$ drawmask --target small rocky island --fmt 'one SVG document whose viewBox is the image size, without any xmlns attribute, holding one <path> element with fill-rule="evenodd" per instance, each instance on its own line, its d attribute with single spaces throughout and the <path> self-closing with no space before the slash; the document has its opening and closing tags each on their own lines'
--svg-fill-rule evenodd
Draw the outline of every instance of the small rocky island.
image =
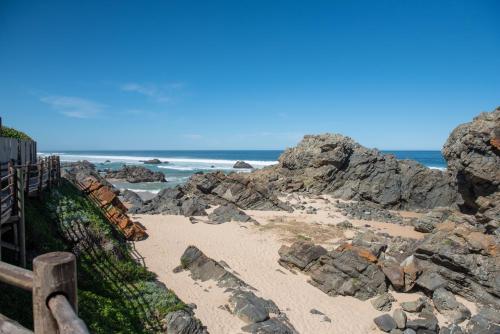
<svg viewBox="0 0 500 334">
<path fill-rule="evenodd" d="M 164 174 L 160 172 L 155 172 L 145 167 L 139 166 L 123 166 L 121 170 L 109 171 L 105 174 L 105 179 L 116 180 L 122 180 L 131 183 L 154 182 L 167 182 Z"/>
</svg>

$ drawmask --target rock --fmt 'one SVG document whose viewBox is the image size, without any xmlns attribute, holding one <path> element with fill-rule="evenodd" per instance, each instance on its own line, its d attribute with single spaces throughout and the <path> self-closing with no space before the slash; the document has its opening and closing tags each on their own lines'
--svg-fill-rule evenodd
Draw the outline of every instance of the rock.
<svg viewBox="0 0 500 334">
<path fill-rule="evenodd" d="M 416 284 L 421 287 L 429 291 L 433 291 L 439 288 L 448 286 L 447 285 L 447 281 L 439 274 L 435 272 L 430 271 L 426 271 L 417 279 Z"/>
<path fill-rule="evenodd" d="M 278 166 L 274 167 L 273 172 L 282 175 L 278 188 L 284 191 L 290 191 L 288 184 L 299 185 L 293 187 L 292 191 L 306 191 L 319 194 L 328 193 L 340 198 L 348 200 L 363 200 L 379 204 L 383 208 L 413 209 L 418 208 L 432 208 L 438 206 L 450 206 L 456 202 L 457 194 L 453 178 L 448 173 L 436 170 L 432 170 L 414 161 L 406 160 L 398 160 L 392 155 L 382 154 L 374 149 L 368 149 L 354 142 L 351 138 L 336 134 L 325 134 L 323 135 L 306 135 L 296 147 L 288 149 L 280 156 Z M 270 172 L 266 171 L 261 174 Z"/>
<path fill-rule="evenodd" d="M 309 272 L 311 279 L 310 283 L 326 293 L 333 296 L 337 295 L 352 296 L 361 300 L 365 300 L 387 291 L 387 287 L 385 283 L 385 276 L 378 266 L 362 257 L 352 249 L 346 249 L 342 250 L 334 250 L 322 256 L 310 266 Z"/>
<path fill-rule="evenodd" d="M 297 334 L 298 332 L 287 322 L 281 319 L 273 318 L 265 321 L 249 325 L 242 327 L 243 331 L 256 334 Z"/>
<path fill-rule="evenodd" d="M 120 193 L 124 201 L 129 203 L 133 206 L 131 207 L 139 207 L 143 205 L 143 201 L 141 197 L 136 193 L 128 189 L 126 189 Z"/>
<path fill-rule="evenodd" d="M 341 229 L 350 229 L 354 227 L 352 223 L 350 221 L 346 220 L 345 220 L 341 222 L 336 225 L 336 227 L 340 228 Z"/>
<path fill-rule="evenodd" d="M 431 211 L 422 217 L 416 220 L 414 224 L 414 227 L 416 231 L 424 233 L 430 233 L 433 231 L 437 224 L 442 223 L 450 215 L 451 211 L 447 208 L 436 208 Z"/>
<path fill-rule="evenodd" d="M 181 213 L 185 216 L 202 216 L 207 215 L 206 211 L 204 210 L 208 207 L 207 206 L 203 201 L 197 198 L 187 198 L 182 202 L 181 209 Z"/>
<path fill-rule="evenodd" d="M 432 313 L 428 312 L 422 312 L 419 318 L 407 320 L 406 327 L 414 330 L 418 333 L 425 330 L 431 331 L 435 332 L 435 333 L 439 331 L 438 321 L 437 319 Z"/>
<path fill-rule="evenodd" d="M 442 314 L 449 318 L 454 323 L 460 323 L 469 318 L 470 318 L 471 314 L 470 310 L 456 300 L 455 296 L 450 292 L 443 288 L 437 288 L 433 293 L 432 299 L 437 310 Z"/>
<path fill-rule="evenodd" d="M 447 327 L 443 327 L 441 328 L 439 333 L 442 334 L 463 334 L 462 328 L 455 324 L 453 324 Z"/>
<path fill-rule="evenodd" d="M 130 183 L 156 182 L 166 182 L 165 175 L 160 172 L 154 172 L 145 167 L 139 166 L 123 166 L 123 168 L 119 170 L 114 171 L 110 171 L 104 176 L 108 179 L 124 180 Z"/>
<path fill-rule="evenodd" d="M 421 270 L 418 264 L 414 255 L 412 255 L 408 257 L 400 264 L 403 268 L 404 276 L 404 292 L 408 292 L 413 289 L 416 283 L 416 281 L 421 272 Z"/>
<path fill-rule="evenodd" d="M 202 198 L 195 197 L 191 197 L 185 193 L 181 187 L 178 186 L 174 188 L 167 188 L 162 190 L 152 199 L 146 202 L 139 208 L 134 210 L 135 213 L 160 214 L 158 213 L 189 216 L 207 216 L 206 210 L 208 206 Z"/>
<path fill-rule="evenodd" d="M 384 332 L 389 332 L 392 330 L 397 328 L 396 322 L 394 320 L 389 314 L 384 314 L 380 316 L 379 316 L 374 319 L 374 323 L 376 324 L 378 328 Z"/>
<path fill-rule="evenodd" d="M 371 301 L 372 306 L 379 311 L 384 311 L 386 312 L 391 310 L 392 306 L 392 302 L 396 300 L 395 299 L 390 293 L 384 293 L 372 300 Z"/>
<path fill-rule="evenodd" d="M 181 310 L 169 313 L 164 320 L 166 333 L 173 334 L 208 334 L 208 331 L 204 328 L 199 320 L 195 318 L 192 313 L 185 310 Z"/>
<path fill-rule="evenodd" d="M 404 330 L 403 333 L 404 334 L 418 334 L 412 329 L 408 328 Z"/>
<path fill-rule="evenodd" d="M 462 211 L 476 214 L 480 222 L 487 224 L 491 223 L 490 230 L 499 228 L 500 216 L 500 167 L 500 151 L 497 145 L 500 135 L 500 107 L 491 112 L 484 112 L 474 118 L 472 122 L 460 125 L 452 131 L 442 150 L 443 155 L 447 161 L 448 168 L 456 178 L 459 192 L 463 200 Z"/>
<path fill-rule="evenodd" d="M 229 203 L 220 206 L 213 211 L 213 212 L 208 215 L 209 220 L 218 224 L 234 221 L 241 222 L 256 222 L 252 218 L 242 211 L 234 204 Z"/>
<path fill-rule="evenodd" d="M 242 288 L 248 288 L 248 285 L 232 273 L 228 271 L 218 262 L 208 257 L 200 250 L 194 246 L 189 246 L 185 251 L 181 257 L 181 265 L 184 270 L 189 270 L 193 279 L 196 280 L 206 281 L 211 279 L 216 281 L 219 287 L 235 289 Z"/>
<path fill-rule="evenodd" d="M 400 267 L 396 262 L 390 261 L 385 261 L 381 266 L 382 270 L 395 290 L 400 291 L 404 289 L 405 285 L 405 276 L 403 267 Z"/>
<path fill-rule="evenodd" d="M 419 266 L 423 270 L 423 274 L 417 279 L 417 284 L 428 290 L 432 291 L 440 287 L 445 287 L 453 293 L 461 296 L 469 300 L 492 305 L 500 309 L 500 301 L 498 297 L 500 293 L 500 257 L 497 249 L 500 242 L 500 237 L 495 235 L 478 234 L 466 224 L 462 224 L 450 230 L 439 230 L 427 236 L 417 247 L 414 253 Z"/>
<path fill-rule="evenodd" d="M 233 168 L 238 169 L 253 169 L 253 166 L 243 161 L 237 161 L 233 166 Z"/>
<path fill-rule="evenodd" d="M 229 301 L 231 308 L 232 313 L 238 316 L 242 320 L 248 324 L 260 322 L 267 320 L 269 317 L 268 305 L 270 301 L 260 298 L 256 296 L 251 292 L 245 291 L 236 291 L 229 299 Z"/>
<path fill-rule="evenodd" d="M 419 312 L 425 307 L 427 302 L 426 301 L 424 298 L 419 298 L 418 300 L 409 302 L 403 302 L 402 301 L 401 306 L 404 311 L 414 313 Z"/>
<path fill-rule="evenodd" d="M 349 217 L 349 218 L 356 219 L 374 221 L 381 221 L 391 223 L 399 224 L 403 224 L 403 218 L 397 213 L 395 213 L 383 208 L 379 205 L 375 203 L 367 202 L 341 202 L 336 204 L 336 207 L 339 208 L 342 214 Z"/>
<path fill-rule="evenodd" d="M 145 164 L 160 164 L 163 162 L 161 161 L 160 160 L 155 158 L 156 159 L 153 159 L 141 161 L 142 162 Z"/>
<path fill-rule="evenodd" d="M 480 314 L 477 314 L 472 317 L 468 323 L 466 327 L 467 333 L 476 334 L 474 333 L 483 334 L 496 334 L 500 333 L 500 327 L 498 323 L 498 319 L 496 319 L 496 323 Z"/>
<path fill-rule="evenodd" d="M 402 329 L 404 329 L 406 326 L 407 317 L 405 312 L 401 309 L 399 308 L 395 310 L 393 314 L 393 318 L 397 326 L 397 328 Z"/>
<path fill-rule="evenodd" d="M 404 332 L 401 330 L 396 328 L 396 329 L 391 330 L 390 333 L 391 334 L 401 334 Z"/>
<path fill-rule="evenodd" d="M 291 268 L 295 267 L 301 270 L 303 270 L 310 264 L 321 256 L 327 254 L 327 250 L 322 247 L 323 246 L 315 245 L 309 241 L 297 241 L 290 246 L 282 245 L 278 252 L 280 256 L 279 263 L 284 266 Z"/>
<path fill-rule="evenodd" d="M 311 309 L 310 312 L 312 314 L 319 315 L 323 315 L 325 314 L 320 311 L 316 309 Z"/>
<path fill-rule="evenodd" d="M 192 175 L 182 189 L 185 193 L 193 197 L 198 197 L 202 199 L 207 203 L 211 205 L 221 205 L 231 203 L 242 209 L 290 211 L 294 210 L 288 205 L 279 200 L 275 194 L 269 189 L 269 184 L 255 179 L 253 173 L 234 173 L 227 175 L 221 172 L 209 173 L 201 175 Z"/>
</svg>

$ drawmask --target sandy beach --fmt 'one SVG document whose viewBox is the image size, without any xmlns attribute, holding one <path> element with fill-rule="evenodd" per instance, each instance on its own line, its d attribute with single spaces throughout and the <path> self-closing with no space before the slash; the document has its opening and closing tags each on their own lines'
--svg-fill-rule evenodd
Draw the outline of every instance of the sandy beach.
<svg viewBox="0 0 500 334">
<path fill-rule="evenodd" d="M 187 217 L 175 215 L 137 215 L 132 217 L 145 226 L 149 235 L 148 239 L 136 243 L 136 248 L 145 259 L 147 267 L 158 275 L 159 280 L 163 282 L 186 302 L 196 304 L 195 314 L 207 327 L 210 333 L 242 333 L 241 328 L 245 323 L 222 307 L 227 303 L 228 295 L 212 281 L 200 282 L 194 281 L 187 272 L 173 273 L 173 269 L 180 264 L 180 257 L 189 245 L 195 245 L 207 255 L 217 261 L 223 260 L 230 267 L 230 271 L 257 290 L 256 294 L 261 297 L 273 300 L 288 317 L 291 323 L 299 333 L 380 333 L 373 322 L 374 318 L 383 313 L 376 310 L 369 301 L 361 301 L 355 298 L 339 296 L 332 298 L 307 282 L 308 277 L 301 273 L 293 273 L 278 264 L 280 246 L 306 236 L 330 249 L 344 238 L 351 238 L 355 233 L 353 229 L 341 230 L 334 226 L 347 218 L 341 214 L 326 209 L 329 201 L 319 200 L 310 200 L 309 204 L 319 209 L 316 214 L 306 214 L 302 212 L 291 213 L 279 211 L 256 211 L 250 210 L 244 211 L 258 221 L 260 225 L 233 222 L 217 225 L 200 222 L 193 225 Z M 370 229 L 407 237 L 420 238 L 421 234 L 414 231 L 412 227 L 373 221 L 350 220 L 356 228 L 363 228 L 369 222 Z M 416 300 L 419 294 L 400 294 L 392 292 L 398 301 Z M 320 311 L 325 316 L 310 313 L 314 309 Z"/>
</svg>

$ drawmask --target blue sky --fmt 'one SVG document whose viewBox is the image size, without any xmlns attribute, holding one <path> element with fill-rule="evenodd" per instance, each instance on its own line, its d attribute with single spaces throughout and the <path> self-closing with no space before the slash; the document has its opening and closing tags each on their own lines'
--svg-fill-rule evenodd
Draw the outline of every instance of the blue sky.
<svg viewBox="0 0 500 334">
<path fill-rule="evenodd" d="M 293 145 L 308 133 L 338 132 L 352 137 L 366 146 L 384 149 L 440 149 L 452 129 L 482 111 L 489 111 L 500 105 L 500 1 L 400 1 L 245 1 L 22 1 L 1 0 L 0 5 L 0 113 L 4 123 L 26 131 L 38 141 L 41 150 L 96 149 L 279 149 Z"/>
</svg>

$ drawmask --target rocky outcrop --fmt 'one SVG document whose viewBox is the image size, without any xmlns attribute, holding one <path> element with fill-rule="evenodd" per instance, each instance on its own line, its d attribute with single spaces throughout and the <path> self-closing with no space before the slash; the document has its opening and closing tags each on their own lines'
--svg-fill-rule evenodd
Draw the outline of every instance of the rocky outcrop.
<svg viewBox="0 0 500 334">
<path fill-rule="evenodd" d="M 442 152 L 447 161 L 449 170 L 453 173 L 456 178 L 459 191 L 463 199 L 462 209 L 475 214 L 481 222 L 491 224 L 491 229 L 498 229 L 500 220 L 500 151 L 499 147 L 500 137 L 500 107 L 494 111 L 487 113 L 482 113 L 471 122 L 463 124 L 454 129 L 444 146 Z"/>
<path fill-rule="evenodd" d="M 326 293 L 333 296 L 337 295 L 350 296 L 363 300 L 365 300 L 387 291 L 384 274 L 377 265 L 373 263 L 377 259 L 369 250 L 359 247 L 355 247 L 347 245 L 342 246 L 337 249 L 324 254 L 324 249 L 309 242 L 300 241 L 289 246 L 280 248 L 280 258 L 279 263 L 287 267 L 304 268 L 311 278 L 310 283 Z"/>
<path fill-rule="evenodd" d="M 415 250 L 415 256 L 423 273 L 415 283 L 424 289 L 431 291 L 443 287 L 467 299 L 486 304 L 494 305 L 500 309 L 500 259 L 498 246 L 500 242 L 499 237 L 482 233 L 464 224 L 460 225 L 450 222 L 446 222 L 439 226 L 437 231 L 429 235 Z"/>
<path fill-rule="evenodd" d="M 237 161 L 233 166 L 234 169 L 253 169 L 253 166 L 248 163 L 247 163 L 244 161 Z"/>
<path fill-rule="evenodd" d="M 292 208 L 278 199 L 277 197 L 266 184 L 254 179 L 248 175 L 234 173 L 227 175 L 220 172 L 197 175 L 193 175 L 184 186 L 183 189 L 186 193 L 203 199 L 208 203 L 212 205 L 220 205 L 232 203 L 242 209 L 273 210 L 280 210 L 291 211 Z"/>
<path fill-rule="evenodd" d="M 217 281 L 217 286 L 224 288 L 230 294 L 227 306 L 229 311 L 247 324 L 241 330 L 252 333 L 270 333 L 295 334 L 296 332 L 292 325 L 288 321 L 286 315 L 280 311 L 277 305 L 273 301 L 258 296 L 254 293 L 255 289 L 227 270 L 222 264 L 208 257 L 200 250 L 194 246 L 189 246 L 181 257 L 181 264 L 178 270 L 189 270 L 193 279 L 202 281 L 213 280 Z"/>
<path fill-rule="evenodd" d="M 130 211 L 134 213 L 160 214 L 166 214 L 190 216 L 206 216 L 208 212 L 204 211 L 209 207 L 202 198 L 188 196 L 184 191 L 182 187 L 178 186 L 174 188 L 166 188 L 159 192 L 157 196 L 150 200 L 145 202 L 141 207 L 133 208 Z"/>
<path fill-rule="evenodd" d="M 378 150 L 365 148 L 348 137 L 337 134 L 326 134 L 322 135 L 308 135 L 295 147 L 286 150 L 279 158 L 279 165 L 260 172 L 268 177 L 268 183 L 281 191 L 307 191 L 313 193 L 328 193 L 337 198 L 370 201 L 387 208 L 405 209 L 428 208 L 453 205 L 457 201 L 454 181 L 448 173 L 430 169 L 414 161 L 408 160 L 397 160 L 393 155 L 381 154 Z M 279 176 L 274 182 L 269 179 Z"/>
<path fill-rule="evenodd" d="M 124 166 L 122 169 L 113 171 L 108 171 L 105 176 L 108 179 L 124 180 L 130 183 L 155 182 L 166 182 L 165 175 L 160 172 L 155 172 L 145 167 L 139 166 Z"/>
</svg>

